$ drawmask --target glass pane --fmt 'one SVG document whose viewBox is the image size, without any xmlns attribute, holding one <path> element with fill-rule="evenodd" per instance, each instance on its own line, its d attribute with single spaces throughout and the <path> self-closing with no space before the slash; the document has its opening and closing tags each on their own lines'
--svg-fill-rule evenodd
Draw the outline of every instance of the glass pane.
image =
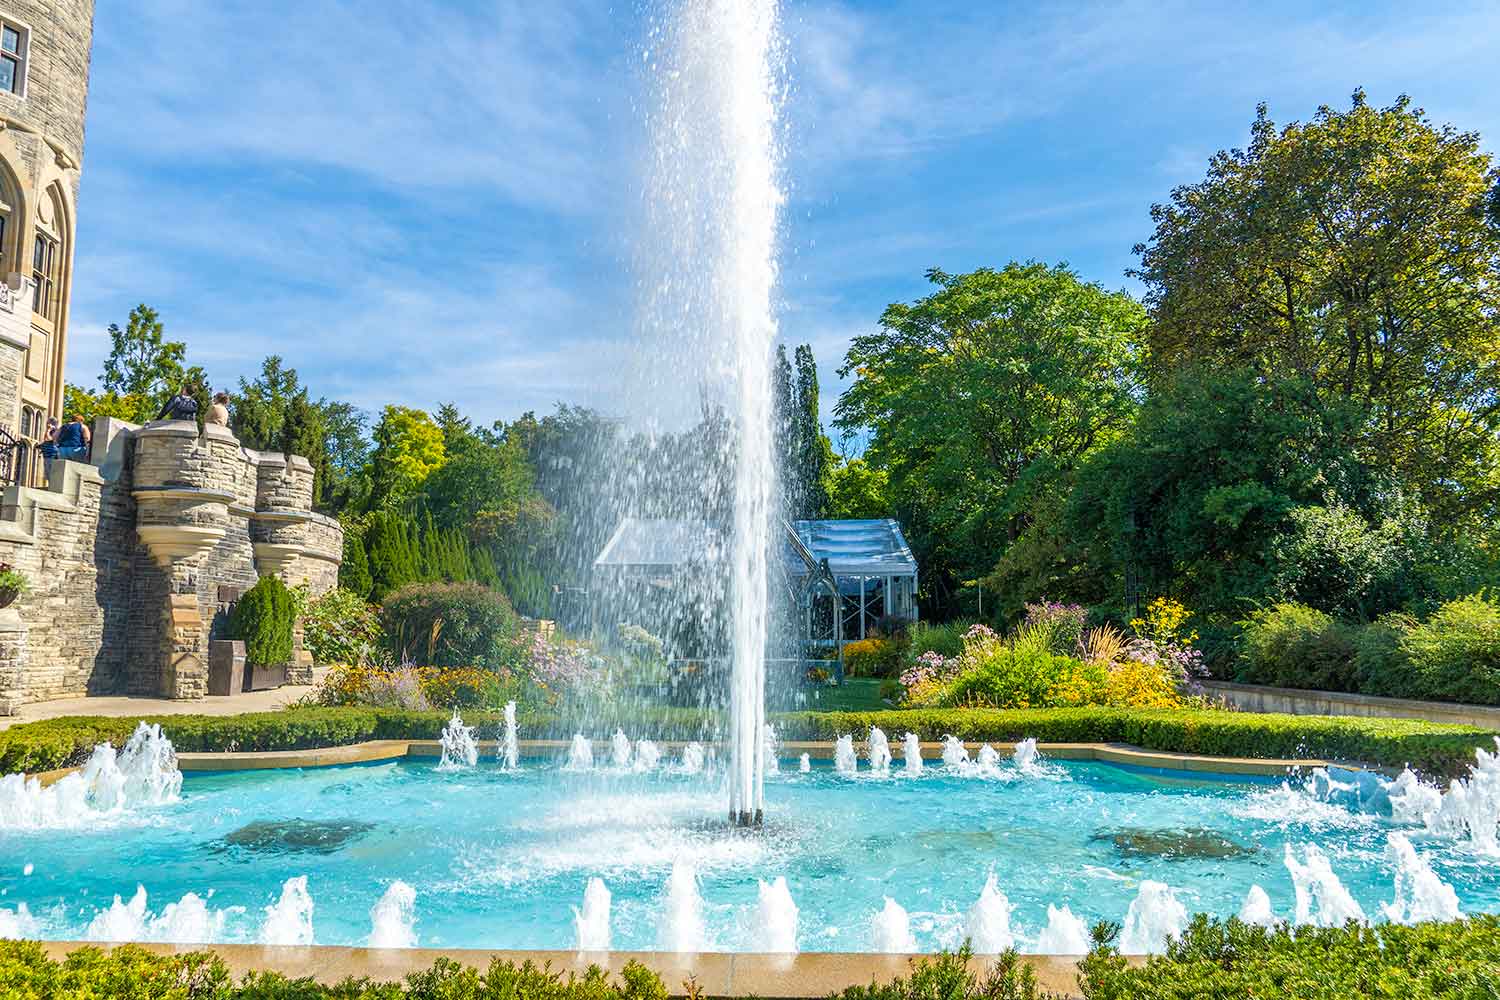
<svg viewBox="0 0 1500 1000">
<path fill-rule="evenodd" d="M 14 92 L 17 78 L 18 63 L 15 59 L 8 57 L 0 57 L 0 89 L 9 92 Z"/>
<path fill-rule="evenodd" d="M 40 272 L 44 270 L 43 264 L 45 259 L 46 244 L 44 236 L 38 233 L 35 238 L 34 246 L 33 261 L 34 270 Z"/>
<path fill-rule="evenodd" d="M 18 31 L 7 26 L 0 30 L 0 48 L 7 52 L 15 54 L 19 54 L 20 35 Z"/>
</svg>

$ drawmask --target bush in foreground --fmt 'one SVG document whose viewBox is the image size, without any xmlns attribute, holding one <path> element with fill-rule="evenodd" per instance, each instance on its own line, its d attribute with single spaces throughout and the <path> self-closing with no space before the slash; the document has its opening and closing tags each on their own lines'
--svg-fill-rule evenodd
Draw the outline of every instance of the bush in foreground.
<svg viewBox="0 0 1500 1000">
<path fill-rule="evenodd" d="M 1493 748 L 1495 735 L 1479 728 L 1399 719 L 1265 715 L 1214 710 L 1151 710 L 1077 708 L 1046 710 L 943 709 L 858 712 L 798 712 L 773 714 L 770 719 L 783 739 L 831 740 L 848 733 L 861 738 L 877 725 L 894 738 L 911 731 L 928 741 L 950 734 L 973 741 L 1010 742 L 1033 736 L 1043 742 L 1118 742 L 1160 751 L 1257 758 L 1320 758 L 1413 768 L 1436 775 L 1463 775 L 1474 762 L 1475 747 Z M 378 739 L 437 739 L 451 712 L 352 707 L 299 707 L 279 711 L 218 717 L 186 715 L 147 717 L 145 721 L 159 723 L 179 751 L 271 751 L 343 745 Z M 139 720 L 134 718 L 68 717 L 22 724 L 0 732 L 0 773 L 37 772 L 83 763 L 95 744 L 107 740 L 121 747 Z M 590 730 L 600 738 L 620 726 L 630 735 L 666 739 L 712 739 L 724 729 L 722 717 L 696 708 L 600 707 L 590 718 Z M 576 731 L 578 719 L 521 705 L 518 723 L 523 738 L 567 738 Z M 465 711 L 465 721 L 483 733 L 497 733 L 503 721 L 496 711 Z"/>
<path fill-rule="evenodd" d="M 508 599 L 501 592 L 476 583 L 422 583 L 406 585 L 388 596 L 382 605 L 381 617 L 389 648 L 397 662 L 410 661 L 445 667 L 478 666 L 492 670 L 515 665 L 525 658 L 527 645 L 519 640 L 519 621 Z"/>
</svg>

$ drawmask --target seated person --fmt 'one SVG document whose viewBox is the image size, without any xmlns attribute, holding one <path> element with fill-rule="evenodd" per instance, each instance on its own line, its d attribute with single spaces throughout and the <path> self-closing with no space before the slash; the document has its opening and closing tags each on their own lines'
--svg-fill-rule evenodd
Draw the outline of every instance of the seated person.
<svg viewBox="0 0 1500 1000">
<path fill-rule="evenodd" d="M 198 409 L 198 403 L 192 394 L 190 385 L 183 384 L 176 395 L 168 400 L 158 415 L 157 420 L 167 420 L 196 421 Z"/>
<path fill-rule="evenodd" d="M 87 461 L 90 441 L 90 432 L 81 415 L 75 413 L 69 423 L 63 424 L 57 432 L 55 454 L 47 457 L 70 460 Z"/>
<path fill-rule="evenodd" d="M 206 424 L 228 427 L 230 420 L 228 406 L 230 398 L 227 392 L 222 391 L 214 395 L 205 420 Z"/>
</svg>

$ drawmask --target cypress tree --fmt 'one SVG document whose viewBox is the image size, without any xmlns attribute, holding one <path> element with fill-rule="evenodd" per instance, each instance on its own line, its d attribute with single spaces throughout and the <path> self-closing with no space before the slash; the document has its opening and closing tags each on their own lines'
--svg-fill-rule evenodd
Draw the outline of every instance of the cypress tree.
<svg viewBox="0 0 1500 1000">
<path fill-rule="evenodd" d="M 363 599 L 368 599 L 373 586 L 373 582 L 366 553 L 364 536 L 360 533 L 346 528 L 343 549 L 343 560 L 339 570 L 339 586 L 358 595 Z"/>
</svg>

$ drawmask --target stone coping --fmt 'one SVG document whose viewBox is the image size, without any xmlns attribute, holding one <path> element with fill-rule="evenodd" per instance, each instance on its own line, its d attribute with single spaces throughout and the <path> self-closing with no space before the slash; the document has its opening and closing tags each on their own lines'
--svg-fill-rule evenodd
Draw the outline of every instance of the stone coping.
<svg viewBox="0 0 1500 1000">
<path fill-rule="evenodd" d="M 1205 681 L 1202 686 L 1211 694 L 1220 695 L 1248 711 L 1385 718 L 1411 718 L 1440 723 L 1467 725 L 1500 731 L 1500 707 L 1456 702 L 1441 702 L 1309 689 L 1247 684 L 1225 681 Z"/>
<path fill-rule="evenodd" d="M 1188 773 L 1272 777 L 1284 776 L 1289 770 L 1333 766 L 1386 771 L 1359 764 L 1313 759 L 1256 759 L 1209 756 L 1153 751 L 1118 743 L 1038 743 L 1042 755 L 1060 760 L 1089 761 Z M 369 741 L 352 745 L 294 750 L 231 752 L 179 752 L 179 767 L 184 771 L 232 771 L 316 767 L 386 761 L 404 758 L 433 759 L 441 756 L 441 743 L 436 740 L 402 740 Z M 834 759 L 835 743 L 788 741 L 782 744 L 783 757 L 794 757 L 804 753 L 821 762 Z M 520 740 L 517 747 L 523 757 L 560 756 L 567 752 L 571 740 Z M 929 741 L 921 743 L 924 761 L 940 761 L 943 744 Z M 477 741 L 481 756 L 494 756 L 499 745 L 496 740 Z M 659 741 L 662 750 L 679 751 L 688 744 L 684 741 Z M 1013 752 L 1015 743 L 990 743 L 1002 756 Z M 596 756 L 608 753 L 608 740 L 593 740 Z M 964 744 L 973 755 L 984 743 L 970 741 Z M 69 771 L 50 772 L 54 779 Z"/>
<path fill-rule="evenodd" d="M 707 998 L 759 998 L 763 1000 L 805 1000 L 825 998 L 850 986 L 863 986 L 909 974 L 912 962 L 924 956 L 861 953 L 803 953 L 788 955 L 728 953 L 687 954 L 654 952 L 495 951 L 478 949 L 377 949 L 339 946 L 189 945 L 146 943 L 137 946 L 162 955 L 210 950 L 219 956 L 237 979 L 248 971 L 278 971 L 292 978 L 308 976 L 329 985 L 349 976 L 392 981 L 431 967 L 438 958 L 446 957 L 483 971 L 492 959 L 550 967 L 555 972 L 581 974 L 594 964 L 617 977 L 627 962 L 636 961 L 659 974 L 672 997 L 685 997 L 690 980 Z M 1076 956 L 1022 956 L 1032 967 L 1042 988 L 1070 995 L 1077 993 Z M 80 947 L 113 947 L 89 942 L 42 942 L 47 954 L 56 961 Z M 977 957 L 970 960 L 970 968 L 982 977 L 992 963 Z"/>
</svg>

